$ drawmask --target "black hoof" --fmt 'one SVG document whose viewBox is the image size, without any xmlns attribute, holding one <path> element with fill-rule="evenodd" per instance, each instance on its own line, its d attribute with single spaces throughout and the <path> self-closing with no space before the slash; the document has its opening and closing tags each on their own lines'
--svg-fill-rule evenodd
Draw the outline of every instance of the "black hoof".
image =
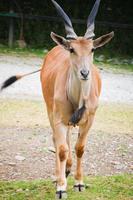
<svg viewBox="0 0 133 200">
<path fill-rule="evenodd" d="M 66 178 L 67 178 L 71 171 L 68 169 L 66 169 L 65 175 L 66 173 Z"/>
<path fill-rule="evenodd" d="M 67 195 L 66 191 L 56 191 L 56 199 L 67 199 Z"/>
<path fill-rule="evenodd" d="M 79 185 L 74 185 L 74 190 L 77 192 L 81 192 L 85 190 L 85 185 L 81 184 L 77 184 Z"/>
</svg>

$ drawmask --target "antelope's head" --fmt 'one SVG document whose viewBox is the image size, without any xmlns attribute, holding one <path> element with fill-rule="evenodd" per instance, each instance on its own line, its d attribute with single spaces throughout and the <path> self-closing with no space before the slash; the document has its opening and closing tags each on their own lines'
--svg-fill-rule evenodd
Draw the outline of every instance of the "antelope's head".
<svg viewBox="0 0 133 200">
<path fill-rule="evenodd" d="M 93 54 L 94 50 L 102 46 L 110 41 L 114 35 L 114 32 L 109 33 L 98 38 L 94 40 L 93 39 L 94 35 L 95 36 L 94 32 L 95 24 L 95 18 L 97 14 L 100 2 L 100 0 L 96 0 L 96 1 L 88 18 L 87 23 L 87 29 L 85 35 L 82 37 L 78 37 L 75 32 L 72 25 L 71 21 L 62 8 L 58 5 L 56 1 L 52 0 L 53 3 L 58 13 L 63 20 L 64 22 L 66 33 L 66 38 L 63 37 L 56 34 L 52 32 L 51 35 L 52 39 L 59 45 L 61 45 L 67 50 L 70 52 L 71 63 L 75 72 L 80 80 L 88 80 L 91 73 L 91 70 L 93 62 Z"/>
</svg>

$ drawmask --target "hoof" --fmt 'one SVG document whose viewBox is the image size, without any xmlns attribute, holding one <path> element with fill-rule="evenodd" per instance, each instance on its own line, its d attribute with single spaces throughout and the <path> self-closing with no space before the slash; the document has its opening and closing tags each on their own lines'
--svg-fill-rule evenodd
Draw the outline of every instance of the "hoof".
<svg viewBox="0 0 133 200">
<path fill-rule="evenodd" d="M 67 178 L 71 171 L 68 169 L 66 169 L 65 175 L 66 173 L 66 178 Z"/>
<path fill-rule="evenodd" d="M 67 199 L 67 195 L 66 191 L 56 191 L 56 199 Z"/>
<path fill-rule="evenodd" d="M 79 185 L 74 185 L 74 190 L 77 192 L 81 192 L 85 190 L 85 185 L 81 184 L 77 184 Z"/>
</svg>

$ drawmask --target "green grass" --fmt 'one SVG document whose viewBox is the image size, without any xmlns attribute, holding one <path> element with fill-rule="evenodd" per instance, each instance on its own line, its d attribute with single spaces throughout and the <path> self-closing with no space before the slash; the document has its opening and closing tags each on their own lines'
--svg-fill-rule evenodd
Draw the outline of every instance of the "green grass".
<svg viewBox="0 0 133 200">
<path fill-rule="evenodd" d="M 116 73 L 133 73 L 133 58 L 129 56 L 125 55 L 126 56 L 119 55 L 117 54 L 116 56 L 115 52 L 108 53 L 103 50 L 98 50 L 98 53 L 96 50 L 94 58 L 94 63 L 101 68 L 105 69 L 106 70 L 112 71 Z M 21 56 L 36 56 L 42 58 L 47 54 L 48 50 L 44 48 L 44 49 L 26 48 L 22 49 L 17 47 L 11 48 L 6 47 L 8 46 L 0 45 L 0 54 L 5 54 Z"/>
<path fill-rule="evenodd" d="M 73 188 L 74 180 L 71 178 L 68 179 L 68 199 L 71 200 L 124 200 L 131 200 L 133 197 L 133 176 L 131 175 L 124 174 L 124 175 L 111 176 L 105 177 L 97 176 L 99 177 L 87 177 L 86 176 L 85 181 L 89 186 L 85 191 L 81 193 L 77 193 L 73 191 Z M 3 181 L 0 182 L 0 199 L 3 200 L 54 200 L 55 198 L 55 188 L 51 181 L 49 180 L 37 180 L 33 181 L 13 181 L 9 182 Z"/>
<path fill-rule="evenodd" d="M 16 47 L 12 48 L 9 48 L 5 46 L 1 45 L 0 46 L 0 54 L 12 55 L 23 56 L 27 57 L 30 56 L 37 56 L 41 58 L 43 58 L 46 54 L 48 51 L 47 49 L 43 49 L 27 48 L 22 48 L 24 49 Z"/>
</svg>

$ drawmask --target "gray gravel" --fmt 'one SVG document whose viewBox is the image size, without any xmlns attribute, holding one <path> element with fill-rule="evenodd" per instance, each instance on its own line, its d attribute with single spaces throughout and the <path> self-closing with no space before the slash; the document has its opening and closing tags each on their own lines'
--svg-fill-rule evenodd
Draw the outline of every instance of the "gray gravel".
<svg viewBox="0 0 133 200">
<path fill-rule="evenodd" d="M 102 79 L 102 86 L 101 101 L 115 102 L 128 103 L 133 103 L 133 75 L 121 74 L 116 74 L 104 72 L 101 73 Z"/>
<path fill-rule="evenodd" d="M 0 152 L 1 150 L 0 159 L 0 180 L 25 180 L 50 178 L 54 178 L 55 164 L 55 154 L 49 151 L 50 147 L 53 149 L 53 146 L 51 134 L 51 130 L 47 128 L 46 129 L 37 127 L 32 128 L 18 128 L 16 131 L 16 128 L 5 128 L 1 129 L 0 127 L 1 134 L 0 135 L 1 144 L 0 142 Z M 126 173 L 133 173 L 133 158 L 132 153 L 133 149 L 132 140 L 133 140 L 132 135 L 123 134 L 123 136 L 113 134 L 101 133 L 92 132 L 94 133 L 89 135 L 89 139 L 87 143 L 85 154 L 83 159 L 84 173 L 86 175 L 110 175 Z M 76 166 L 76 160 L 74 148 L 75 142 L 73 142 L 77 140 L 77 132 L 75 131 L 72 135 L 72 139 L 73 143 L 72 148 L 73 159 L 72 174 L 74 175 L 75 170 Z"/>
<path fill-rule="evenodd" d="M 133 75 L 121 74 L 115 74 L 107 72 L 101 71 L 102 83 L 102 91 L 100 99 L 101 101 L 114 102 L 129 103 L 133 103 Z M 40 67 L 43 62 L 43 59 L 38 58 L 34 57 L 24 57 L 10 56 L 0 55 L 0 83 L 1 83 L 7 78 L 13 75 L 26 73 L 31 71 L 36 70 Z M 24 79 L 17 82 L 9 88 L 8 88 L 0 94 L 1 98 L 8 97 L 13 98 L 34 99 L 38 99 L 38 100 L 42 99 L 42 95 L 41 88 L 39 73 L 32 75 L 29 77 L 25 77 Z"/>
</svg>

